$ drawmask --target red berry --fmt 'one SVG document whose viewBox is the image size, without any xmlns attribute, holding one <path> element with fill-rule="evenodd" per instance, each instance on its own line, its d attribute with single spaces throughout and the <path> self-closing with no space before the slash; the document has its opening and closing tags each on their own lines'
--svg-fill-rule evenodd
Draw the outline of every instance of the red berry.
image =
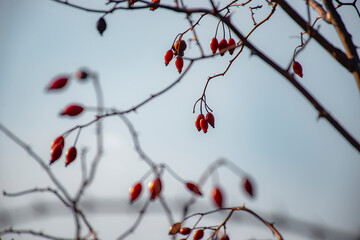
<svg viewBox="0 0 360 240">
<path fill-rule="evenodd" d="M 224 234 L 220 237 L 220 239 L 218 240 L 229 240 L 229 239 L 228 235 Z"/>
<path fill-rule="evenodd" d="M 179 231 L 181 227 L 181 222 L 178 222 L 174 224 L 170 227 L 169 234 L 170 235 L 174 235 L 179 232 Z"/>
<path fill-rule="evenodd" d="M 183 61 L 182 57 L 178 56 L 175 61 L 175 65 L 179 73 L 181 73 L 183 66 Z"/>
<path fill-rule="evenodd" d="M 214 117 L 212 113 L 209 112 L 207 113 L 205 118 L 208 123 L 214 128 L 215 126 L 214 127 L 215 121 Z"/>
<path fill-rule="evenodd" d="M 228 48 L 230 55 L 232 55 L 235 50 L 236 46 L 235 40 L 232 38 L 231 37 L 228 41 L 227 45 L 229 49 Z"/>
<path fill-rule="evenodd" d="M 195 125 L 198 131 L 202 130 L 201 129 L 200 122 L 200 120 L 205 118 L 203 114 L 199 114 L 196 119 L 195 121 Z"/>
<path fill-rule="evenodd" d="M 220 55 L 223 56 L 225 54 L 227 46 L 227 42 L 226 39 L 222 39 L 219 44 L 218 47 Z"/>
<path fill-rule="evenodd" d="M 248 178 L 244 178 L 243 182 L 243 186 L 246 193 L 252 197 L 254 196 L 253 188 L 251 183 L 249 179 Z"/>
<path fill-rule="evenodd" d="M 168 50 L 165 55 L 165 57 L 164 55 L 165 62 L 166 67 L 173 58 L 173 51 L 172 50 Z"/>
<path fill-rule="evenodd" d="M 75 147 L 73 146 L 74 147 L 69 148 L 67 152 L 66 153 L 66 159 L 65 166 L 67 166 L 69 164 L 73 161 L 74 161 L 77 155 L 77 151 Z"/>
<path fill-rule="evenodd" d="M 62 145 L 63 148 L 64 144 L 64 140 L 63 136 L 60 136 L 58 137 L 52 142 L 51 147 L 52 149 L 54 147 L 58 144 Z"/>
<path fill-rule="evenodd" d="M 181 228 L 179 231 L 180 234 L 184 235 L 188 235 L 191 231 L 191 229 L 186 227 L 185 228 Z"/>
<path fill-rule="evenodd" d="M 294 60 L 292 67 L 293 67 L 293 71 L 298 75 L 301 77 L 303 77 L 302 68 L 301 64 L 299 62 L 295 61 Z"/>
<path fill-rule="evenodd" d="M 62 154 L 63 146 L 62 144 L 58 144 L 54 145 L 51 149 L 51 153 L 50 164 L 54 163 L 57 159 L 59 159 Z"/>
<path fill-rule="evenodd" d="M 200 126 L 204 133 L 206 133 L 208 128 L 208 123 L 205 119 L 201 119 L 200 122 Z"/>
<path fill-rule="evenodd" d="M 215 54 L 218 48 L 218 41 L 215 37 L 213 38 L 212 39 L 210 43 L 210 47 L 212 51 L 213 54 Z"/>
<path fill-rule="evenodd" d="M 132 186 L 129 190 L 130 196 L 130 203 L 131 203 L 136 200 L 139 196 L 142 190 L 142 186 L 141 182 L 138 182 Z"/>
<path fill-rule="evenodd" d="M 199 229 L 194 233 L 193 238 L 193 240 L 197 240 L 201 239 L 204 235 L 204 233 L 203 229 Z"/>
<path fill-rule="evenodd" d="M 58 77 L 52 80 L 49 84 L 47 88 L 47 90 L 54 90 L 63 88 L 66 84 L 68 80 L 68 77 L 62 76 L 63 77 Z"/>
<path fill-rule="evenodd" d="M 61 115 L 65 115 L 74 116 L 78 115 L 85 109 L 82 106 L 78 105 L 68 105 L 61 113 Z"/>
<path fill-rule="evenodd" d="M 150 199 L 152 200 L 159 196 L 160 193 L 162 188 L 161 180 L 158 178 L 155 179 L 151 182 L 150 183 L 148 187 L 150 194 Z"/>
<path fill-rule="evenodd" d="M 153 4 L 151 8 L 150 6 L 150 10 L 154 11 L 155 10 L 157 9 L 160 2 L 160 0 L 152 0 L 152 4 Z"/>
<path fill-rule="evenodd" d="M 218 208 L 222 208 L 223 204 L 223 197 L 221 192 L 219 188 L 216 187 L 212 189 L 211 195 L 214 203 Z"/>
<path fill-rule="evenodd" d="M 102 34 L 103 36 L 103 33 L 106 29 L 107 25 L 105 20 L 102 16 L 97 22 L 97 29 L 101 36 Z"/>
<path fill-rule="evenodd" d="M 198 195 L 202 195 L 202 194 L 199 189 L 197 184 L 194 184 L 190 182 L 187 182 L 186 185 L 187 188 L 194 193 Z"/>
</svg>

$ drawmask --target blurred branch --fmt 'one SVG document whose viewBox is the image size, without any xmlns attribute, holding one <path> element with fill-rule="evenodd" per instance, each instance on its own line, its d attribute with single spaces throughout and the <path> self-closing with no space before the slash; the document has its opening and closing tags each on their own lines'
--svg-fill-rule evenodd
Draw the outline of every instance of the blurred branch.
<svg viewBox="0 0 360 240">
<path fill-rule="evenodd" d="M 28 230 L 19 230 L 10 228 L 2 231 L 0 231 L 0 236 L 9 234 L 26 235 L 30 235 L 40 237 L 47 239 L 58 240 L 75 240 L 72 238 L 67 238 L 57 237 L 47 234 L 44 233 L 40 231 Z"/>
<path fill-rule="evenodd" d="M 333 5 L 331 0 L 323 0 L 323 2 L 326 7 L 329 14 L 329 19 L 330 21 L 333 25 L 344 47 L 347 57 L 353 61 L 350 62 L 354 65 L 350 67 L 353 68 L 352 74 L 353 72 L 353 74 L 359 89 L 360 91 L 360 60 L 356 50 L 356 46 L 354 44 L 352 40 L 352 37 L 347 30 L 340 16 Z"/>
<path fill-rule="evenodd" d="M 14 134 L 3 125 L 0 122 L 0 130 L 18 145 L 26 151 L 43 169 L 47 174 L 52 181 L 65 197 L 68 200 L 72 199 L 71 198 L 69 194 L 62 184 L 59 181 L 52 172 L 50 168 L 44 162 L 29 146 Z"/>
</svg>

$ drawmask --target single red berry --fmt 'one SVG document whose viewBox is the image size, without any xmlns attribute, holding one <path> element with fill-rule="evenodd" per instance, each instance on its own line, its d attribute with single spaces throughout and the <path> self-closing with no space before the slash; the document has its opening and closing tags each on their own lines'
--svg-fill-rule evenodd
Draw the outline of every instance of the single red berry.
<svg viewBox="0 0 360 240">
<path fill-rule="evenodd" d="M 223 56 L 225 54 L 227 46 L 227 42 L 226 39 L 222 39 L 219 43 L 218 48 L 220 55 Z"/>
<path fill-rule="evenodd" d="M 63 145 L 59 143 L 59 144 L 54 145 L 51 149 L 50 165 L 51 164 L 55 162 L 55 161 L 59 159 L 62 154 L 63 146 Z"/>
<path fill-rule="evenodd" d="M 160 2 L 160 0 L 152 0 L 152 7 L 150 7 L 150 10 L 153 11 L 157 9 Z"/>
<path fill-rule="evenodd" d="M 229 39 L 227 44 L 230 55 L 232 55 L 235 50 L 236 46 L 236 43 L 234 39 L 232 38 Z"/>
<path fill-rule="evenodd" d="M 165 61 L 165 62 L 166 67 L 173 58 L 173 52 L 171 49 L 167 51 L 164 57 Z"/>
<path fill-rule="evenodd" d="M 175 223 L 171 226 L 169 231 L 169 235 L 174 235 L 179 232 L 179 231 L 181 227 L 181 222 L 176 222 L 178 223 Z"/>
<path fill-rule="evenodd" d="M 215 54 L 217 50 L 219 45 L 218 46 L 218 41 L 215 37 L 213 38 L 212 39 L 210 43 L 210 47 L 212 51 L 213 54 Z"/>
<path fill-rule="evenodd" d="M 138 182 L 132 186 L 129 190 L 130 196 L 130 203 L 131 203 L 136 200 L 139 196 L 142 190 L 142 186 L 141 182 Z"/>
<path fill-rule="evenodd" d="M 193 240 L 197 240 L 202 239 L 203 235 L 204 237 L 204 233 L 203 229 L 199 229 L 194 233 L 193 238 Z"/>
<path fill-rule="evenodd" d="M 228 235 L 224 234 L 220 237 L 220 239 L 218 240 L 229 240 L 229 239 Z"/>
<path fill-rule="evenodd" d="M 74 161 L 77 155 L 77 151 L 75 147 L 73 146 L 74 147 L 69 148 L 67 152 L 66 153 L 66 159 L 65 166 L 67 166 L 69 164 L 73 161 Z"/>
<path fill-rule="evenodd" d="M 199 114 L 196 119 L 195 121 L 195 125 L 198 131 L 202 130 L 201 129 L 200 122 L 200 120 L 205 118 L 203 114 Z"/>
<path fill-rule="evenodd" d="M 187 235 L 190 234 L 191 230 L 192 232 L 192 229 L 185 227 L 183 229 L 182 227 L 179 231 L 179 233 L 183 235 Z"/>
<path fill-rule="evenodd" d="M 301 64 L 299 62 L 295 61 L 294 60 L 292 67 L 293 67 L 293 71 L 298 75 L 301 77 L 303 77 L 302 68 Z"/>
<path fill-rule="evenodd" d="M 207 113 L 205 118 L 208 123 L 214 128 L 215 126 L 214 127 L 215 121 L 214 117 L 212 113 L 209 112 Z"/>
<path fill-rule="evenodd" d="M 219 208 L 222 208 L 223 204 L 223 197 L 221 191 L 218 187 L 216 187 L 212 189 L 211 194 L 214 204 Z"/>
<path fill-rule="evenodd" d="M 243 187 L 246 193 L 252 197 L 254 197 L 254 194 L 252 185 L 249 179 L 248 178 L 244 178 L 243 181 Z"/>
<path fill-rule="evenodd" d="M 181 40 L 177 40 L 174 45 L 173 48 L 173 49 L 177 54 L 182 55 L 179 53 L 183 53 L 186 50 L 187 46 L 186 42 L 183 40 L 179 41 Z"/>
<path fill-rule="evenodd" d="M 158 178 L 155 179 L 151 182 L 150 183 L 148 187 L 150 194 L 150 199 L 152 200 L 159 196 L 160 193 L 162 188 L 162 184 L 160 179 Z"/>
<path fill-rule="evenodd" d="M 58 77 L 52 80 L 49 84 L 47 88 L 47 90 L 53 90 L 60 89 L 64 87 L 68 81 L 68 77 L 62 76 L 60 77 Z"/>
<path fill-rule="evenodd" d="M 64 146 L 64 140 L 63 136 L 60 136 L 58 137 L 52 142 L 51 147 L 52 148 L 56 146 L 58 144 L 62 145 L 63 148 Z"/>
<path fill-rule="evenodd" d="M 68 105 L 68 106 L 64 108 L 64 109 L 61 113 L 61 115 L 65 115 L 74 116 L 78 115 L 85 109 L 82 106 L 78 105 Z"/>
<path fill-rule="evenodd" d="M 183 65 L 183 61 L 182 57 L 178 56 L 175 61 L 175 65 L 179 73 L 183 72 L 182 71 Z"/>
<path fill-rule="evenodd" d="M 194 193 L 198 195 L 202 195 L 202 194 L 199 189 L 198 185 L 190 182 L 186 182 L 186 184 L 185 184 L 188 189 Z"/>
<path fill-rule="evenodd" d="M 208 123 L 205 119 L 201 119 L 200 122 L 200 126 L 204 133 L 206 133 L 208 128 Z"/>
<path fill-rule="evenodd" d="M 97 22 L 97 27 L 96 25 L 98 32 L 101 34 L 99 35 L 103 35 L 103 33 L 106 29 L 107 25 L 105 20 L 102 16 Z"/>
</svg>

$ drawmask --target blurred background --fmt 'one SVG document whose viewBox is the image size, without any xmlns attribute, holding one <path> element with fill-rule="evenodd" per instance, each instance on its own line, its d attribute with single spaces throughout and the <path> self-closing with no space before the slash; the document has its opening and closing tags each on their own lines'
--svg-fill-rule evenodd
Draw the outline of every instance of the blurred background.
<svg viewBox="0 0 360 240">
<path fill-rule="evenodd" d="M 286 80 L 245 49 L 225 76 L 211 80 L 206 93 L 208 105 L 213 109 L 216 127 L 205 134 L 194 129 L 194 121 L 200 110 L 198 104 L 193 115 L 193 105 L 201 95 L 208 76 L 224 72 L 231 58 L 229 54 L 196 62 L 177 86 L 127 116 L 138 133 L 142 149 L 156 163 L 165 163 L 184 179 L 195 181 L 211 163 L 220 158 L 227 158 L 253 177 L 257 196 L 251 200 L 241 189 L 239 177 L 225 168 L 220 168 L 215 179 L 210 178 L 203 188 L 204 196 L 191 208 L 191 212 L 203 212 L 215 209 L 208 194 L 214 183 L 223 187 L 226 207 L 246 205 L 277 226 L 285 239 L 360 239 L 360 155 L 327 121 L 317 118 L 317 112 Z M 86 123 L 94 118 L 94 112 L 87 112 L 76 118 L 59 117 L 59 112 L 70 103 L 80 103 L 87 106 L 96 106 L 96 98 L 91 84 L 71 80 L 64 91 L 49 93 L 44 90 L 53 77 L 63 74 L 72 74 L 83 66 L 98 73 L 104 94 L 105 106 L 123 110 L 128 109 L 169 85 L 179 77 L 173 61 L 165 68 L 163 58 L 177 34 L 185 31 L 190 26 L 184 15 L 161 9 L 152 12 L 147 9 L 135 11 L 117 11 L 106 16 L 107 28 L 102 37 L 96 30 L 96 23 L 102 14 L 83 11 L 48 0 L 0 0 L 0 122 L 30 146 L 47 163 L 49 159 L 50 145 L 53 139 L 76 125 Z M 148 171 L 149 167 L 137 155 L 128 129 L 118 117 L 103 118 L 104 142 L 104 155 L 98 167 L 95 180 L 83 196 L 82 207 L 101 239 L 116 239 L 132 225 L 147 196 L 147 192 L 143 193 L 139 201 L 130 206 L 128 200 L 128 189 Z M 360 142 L 360 104 L 359 91 L 352 75 L 340 66 L 312 39 L 296 59 L 303 65 L 304 77 L 299 80 L 356 139 Z M 0 194 L 0 231 L 11 226 L 15 229 L 31 229 L 70 238 L 74 235 L 74 220 L 70 211 L 49 193 L 35 193 L 11 199 Z M 0 190 L 10 192 L 53 186 L 45 172 L 27 153 L 2 133 L 0 133 Z M 282 66 L 288 66 L 296 46 L 300 44 L 300 28 L 278 7 L 274 16 L 252 34 L 249 40 Z M 168 239 L 169 223 L 162 207 L 156 200 L 151 204 L 140 226 L 126 239 Z M 227 231 L 231 239 L 274 239 L 270 230 L 246 213 L 238 213 L 228 224 Z M 165 172 L 163 195 L 173 212 L 176 220 L 181 220 L 182 206 L 192 195 L 178 182 Z M 259 23 L 272 9 L 263 1 L 253 1 L 250 5 L 232 10 L 232 19 L 244 35 L 254 27 L 248 6 L 264 5 L 256 11 L 254 17 Z M 64 168 L 63 158 L 50 167 L 71 194 L 75 193 L 81 181 L 81 165 L 79 160 Z M 206 54 L 210 54 L 209 41 L 214 37 L 217 20 L 207 15 L 196 28 L 199 40 Z M 360 46 L 360 20 L 354 8 L 343 6 L 338 10 L 351 33 L 356 46 Z M 77 143 L 77 149 L 86 148 L 88 166 L 96 150 L 96 135 L 94 125 L 82 130 Z M 336 46 L 343 49 L 333 27 L 320 20 L 317 28 Z M 112 6 L 96 0 L 78 0 L 70 2 L 91 8 L 109 10 Z M 200 54 L 190 32 L 182 38 L 189 44 L 184 57 L 196 57 Z M 204 224 L 215 225 L 221 223 L 226 215 L 218 214 L 205 219 Z M 293 5 L 299 13 L 306 17 L 305 1 L 296 1 Z M 186 3 L 188 7 L 210 7 L 207 0 Z M 4 235 L 2 239 L 36 239 L 28 235 Z M 76 136 L 75 132 L 66 138 L 66 148 L 70 147 Z M 143 182 L 146 187 L 151 177 Z M 218 39 L 223 35 L 220 27 Z M 163 0 L 166 5 L 174 2 Z M 194 14 L 193 21 L 200 17 Z M 312 11 L 312 18 L 318 15 Z"/>
</svg>

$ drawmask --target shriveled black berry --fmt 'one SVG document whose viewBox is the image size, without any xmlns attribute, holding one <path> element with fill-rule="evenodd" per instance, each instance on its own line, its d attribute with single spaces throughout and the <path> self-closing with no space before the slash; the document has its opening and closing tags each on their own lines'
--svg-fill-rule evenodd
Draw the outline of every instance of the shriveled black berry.
<svg viewBox="0 0 360 240">
<path fill-rule="evenodd" d="M 97 25 L 97 29 L 102 36 L 103 34 L 103 33 L 106 29 L 107 24 L 106 23 L 105 19 L 102 17 L 98 20 Z"/>
</svg>

